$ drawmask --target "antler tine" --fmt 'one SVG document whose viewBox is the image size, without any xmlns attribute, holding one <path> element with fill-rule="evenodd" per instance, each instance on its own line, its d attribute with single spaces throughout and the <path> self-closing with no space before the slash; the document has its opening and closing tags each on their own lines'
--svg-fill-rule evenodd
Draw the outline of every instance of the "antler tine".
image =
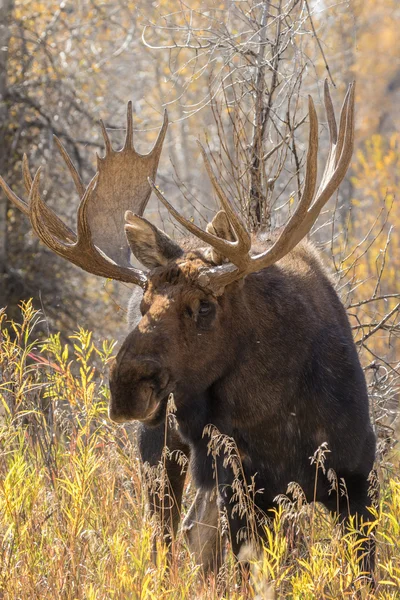
<svg viewBox="0 0 400 600">
<path fill-rule="evenodd" d="M 237 238 L 238 244 L 244 254 L 248 253 L 251 247 L 251 237 L 241 219 L 233 207 L 216 178 L 205 150 L 199 140 L 197 142 L 200 149 L 209 178 L 216 192 L 221 204 L 221 208 L 225 211 Z"/>
<path fill-rule="evenodd" d="M 325 79 L 324 84 L 324 101 L 327 117 L 330 135 L 330 142 L 331 146 L 337 144 L 337 127 L 335 115 L 332 101 L 329 89 L 328 79 Z"/>
<path fill-rule="evenodd" d="M 102 119 L 100 119 L 100 125 L 104 142 L 105 148 L 106 156 L 112 153 L 112 151 L 113 151 L 111 142 Z"/>
<path fill-rule="evenodd" d="M 26 192 L 29 196 L 33 181 L 30 172 L 28 159 L 26 153 L 24 153 L 23 156 L 22 164 L 22 168 L 24 184 Z"/>
<path fill-rule="evenodd" d="M 327 183 L 334 173 L 343 143 L 343 124 L 344 124 L 343 115 L 346 114 L 350 95 L 350 86 L 348 89 L 345 96 L 341 111 L 340 118 L 339 139 L 337 129 L 336 120 L 327 80 L 325 80 L 324 89 L 324 98 L 330 135 L 330 147 L 325 169 L 320 183 L 317 195 L 323 190 Z"/>
<path fill-rule="evenodd" d="M 29 215 L 32 226 L 38 237 L 52 250 L 61 255 L 64 246 L 68 244 L 59 225 L 60 221 L 53 211 L 50 210 L 42 199 L 39 190 L 40 179 L 42 168 L 38 167 L 31 186 L 29 197 Z"/>
<path fill-rule="evenodd" d="M 327 118 L 330 137 L 329 153 L 324 171 L 321 180 L 318 191 L 322 190 L 330 176 L 332 175 L 335 165 L 335 159 L 337 144 L 337 127 L 335 115 L 332 101 L 329 90 L 328 80 L 325 78 L 324 87 L 324 101 Z"/>
<path fill-rule="evenodd" d="M 2 177 L 0 175 L 0 186 L 3 190 L 8 199 L 22 212 L 29 217 L 29 206 L 27 202 L 21 198 L 16 195 L 11 189 Z M 26 155 L 24 152 L 22 164 L 22 168 L 24 183 L 25 188 L 28 194 L 30 190 L 32 183 L 32 179 L 29 171 L 28 164 L 28 160 Z"/>
<path fill-rule="evenodd" d="M 68 227 L 47 205 L 40 197 L 41 205 L 43 210 L 42 217 L 47 223 L 47 227 L 52 234 L 61 238 L 67 242 L 74 243 L 76 240 L 76 233 Z M 31 216 L 30 207 L 31 192 L 34 180 L 32 180 L 27 156 L 24 153 L 23 160 L 23 165 L 22 167 L 25 186 L 29 194 L 28 211 L 27 216 Z M 38 183 L 40 178 L 41 168 L 39 168 L 36 174 L 38 177 Z M 39 188 L 37 183 L 37 193 L 39 196 Z"/>
<path fill-rule="evenodd" d="M 339 121 L 339 131 L 336 150 L 335 157 L 335 167 L 337 167 L 338 162 L 340 159 L 344 145 L 344 140 L 347 129 L 347 124 L 351 99 L 352 94 L 354 102 L 354 85 L 355 84 L 351 83 L 348 89 L 341 109 Z"/>
<path fill-rule="evenodd" d="M 66 150 L 58 137 L 54 134 L 54 140 L 61 155 L 64 161 L 65 162 L 74 182 L 79 198 L 81 198 L 85 192 L 85 187 L 75 166 Z"/>
<path fill-rule="evenodd" d="M 285 230 L 289 233 L 301 223 L 309 208 L 314 197 L 316 185 L 318 168 L 317 169 L 318 149 L 318 120 L 314 104 L 311 96 L 308 96 L 310 126 L 309 131 L 309 140 L 306 164 L 306 173 L 304 182 L 304 186 L 300 201 L 295 211 L 289 221 Z"/>
<path fill-rule="evenodd" d="M 4 179 L 0 175 L 0 186 L 3 190 L 5 194 L 10 201 L 11 202 L 16 205 L 18 209 L 26 215 L 29 216 L 29 207 L 27 203 L 16 195 L 7 184 Z"/>
<path fill-rule="evenodd" d="M 126 136 L 125 140 L 124 149 L 132 149 L 133 147 L 133 122 L 132 103 L 130 100 L 127 105 L 127 123 Z"/>
<path fill-rule="evenodd" d="M 169 123 L 167 110 L 165 108 L 163 118 L 163 124 L 157 139 L 150 153 L 151 155 L 155 154 L 156 155 L 161 152 L 161 149 L 165 138 Z"/>
<path fill-rule="evenodd" d="M 96 173 L 89 183 L 83 196 L 78 208 L 77 221 L 77 233 L 78 241 L 82 244 L 83 242 L 90 247 L 94 249 L 96 248 L 92 241 L 91 234 L 90 224 L 88 218 L 87 210 L 89 201 L 91 197 L 93 191 L 98 179 L 98 173 Z"/>
<path fill-rule="evenodd" d="M 67 241 L 75 241 L 76 239 L 75 233 L 61 221 L 49 207 L 41 200 L 41 204 L 43 207 L 43 218 L 47 221 L 49 230 Z M 27 216 L 30 217 L 30 199 L 26 202 L 15 194 L 0 175 L 0 185 L 9 200 L 22 212 Z M 26 154 L 24 154 L 22 167 L 24 184 L 29 193 L 29 199 L 31 195 L 32 186 L 35 179 L 33 181 L 30 173 L 28 160 Z M 37 181 L 36 186 L 38 186 L 38 182 L 40 178 L 41 169 L 39 168 L 36 174 Z"/>
<path fill-rule="evenodd" d="M 249 252 L 251 248 L 251 238 L 243 223 L 223 191 L 215 176 L 205 150 L 199 141 L 198 142 L 210 180 L 217 194 L 222 206 L 225 211 L 235 233 L 236 241 L 231 241 L 220 238 L 208 232 L 203 230 L 183 217 L 167 200 L 159 189 L 150 178 L 148 180 L 151 187 L 158 198 L 179 223 L 191 233 L 212 247 L 235 264 L 240 269 L 244 269 L 249 261 Z"/>
<path fill-rule="evenodd" d="M 309 232 L 316 220 L 323 207 L 341 183 L 346 173 L 350 163 L 353 151 L 354 143 L 354 114 L 355 84 L 350 84 L 346 100 L 342 108 L 338 138 L 338 146 L 341 150 L 334 172 L 326 183 L 323 189 L 318 191 L 317 196 L 315 201 L 309 210 L 307 215 L 296 234 L 296 243 Z M 339 143 L 342 138 L 343 142 Z"/>
<path fill-rule="evenodd" d="M 239 240 L 234 242 L 229 241 L 218 237 L 208 232 L 203 230 L 196 225 L 185 218 L 168 202 L 163 194 L 149 177 L 149 184 L 157 197 L 164 205 L 177 221 L 191 233 L 206 243 L 210 245 L 221 254 L 226 257 L 238 267 L 241 269 L 245 268 L 249 261 L 248 250 L 245 255 Z"/>
</svg>

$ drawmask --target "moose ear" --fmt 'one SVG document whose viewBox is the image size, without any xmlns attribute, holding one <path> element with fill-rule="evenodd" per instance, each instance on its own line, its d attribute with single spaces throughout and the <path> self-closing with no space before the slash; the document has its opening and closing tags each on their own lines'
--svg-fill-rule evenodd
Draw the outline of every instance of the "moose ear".
<svg viewBox="0 0 400 600">
<path fill-rule="evenodd" d="M 220 210 L 215 216 L 211 222 L 207 225 L 206 230 L 209 233 L 216 235 L 216 236 L 229 241 L 235 241 L 235 236 L 225 212 L 226 211 Z M 210 257 L 213 263 L 217 265 L 224 263 L 225 258 L 214 249 L 210 249 Z"/>
<path fill-rule="evenodd" d="M 125 231 L 126 237 L 132 252 L 143 265 L 151 269 L 159 266 L 166 265 L 169 261 L 180 257 L 183 253 L 181 247 L 163 232 L 144 218 L 135 214 L 128 210 L 125 214 Z"/>
</svg>

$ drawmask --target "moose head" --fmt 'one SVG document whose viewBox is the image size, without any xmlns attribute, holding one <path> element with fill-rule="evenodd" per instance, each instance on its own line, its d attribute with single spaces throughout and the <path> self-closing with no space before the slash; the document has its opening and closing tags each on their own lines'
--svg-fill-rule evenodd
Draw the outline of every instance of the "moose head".
<svg viewBox="0 0 400 600">
<path fill-rule="evenodd" d="M 0 176 L 0 184 L 10 201 L 28 216 L 36 235 L 53 251 L 83 269 L 96 275 L 133 284 L 143 289 L 143 296 L 140 305 L 141 319 L 127 337 L 111 367 L 110 382 L 111 391 L 110 418 L 118 422 L 135 419 L 155 424 L 163 417 L 170 392 L 182 398 L 189 393 L 201 394 L 226 371 L 241 341 L 237 325 L 248 308 L 240 302 L 241 287 L 247 275 L 259 272 L 276 263 L 291 251 L 309 232 L 323 207 L 343 180 L 352 155 L 354 132 L 354 84 L 350 85 L 341 110 L 339 128 L 336 122 L 328 86 L 325 82 L 325 104 L 330 135 L 330 150 L 321 182 L 317 192 L 318 121 L 313 101 L 309 96 L 309 140 L 303 191 L 296 209 L 272 245 L 260 250 L 216 178 L 204 148 L 200 146 L 207 172 L 221 205 L 221 210 L 204 231 L 181 215 L 166 199 L 154 182 L 168 122 L 166 113 L 157 141 L 149 154 L 141 155 L 133 147 L 132 105 L 128 102 L 126 139 L 121 151 L 114 150 L 103 123 L 101 123 L 105 146 L 105 158 L 98 158 L 97 171 L 86 188 L 61 142 L 56 138 L 58 148 L 70 172 L 81 201 L 78 209 L 76 233 L 66 226 L 45 203 L 40 194 L 40 167 L 32 180 L 26 156 L 23 161 L 23 178 L 29 198 L 27 202 L 16 196 Z M 180 245 L 142 216 L 152 191 L 181 225 L 199 241 Z M 130 263 L 130 252 L 149 270 L 136 269 Z"/>
</svg>

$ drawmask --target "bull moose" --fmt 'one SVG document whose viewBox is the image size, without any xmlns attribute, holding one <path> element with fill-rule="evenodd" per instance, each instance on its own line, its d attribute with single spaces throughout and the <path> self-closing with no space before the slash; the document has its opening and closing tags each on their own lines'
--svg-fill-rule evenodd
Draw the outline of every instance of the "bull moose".
<svg viewBox="0 0 400 600">
<path fill-rule="evenodd" d="M 134 284 L 135 288 L 129 308 L 130 331 L 110 368 L 110 418 L 117 423 L 139 420 L 139 444 L 142 461 L 155 466 L 161 458 L 165 441 L 170 451 L 165 465 L 169 482 L 164 491 L 170 498 L 168 514 L 164 515 L 165 541 L 172 541 L 179 525 L 185 474 L 171 456 L 176 449 L 187 455 L 198 494 L 183 524 L 190 544 L 205 569 L 217 567 L 222 557 L 218 520 L 221 510 L 227 515 L 233 552 L 238 557 L 247 534 L 246 514 L 236 508 L 233 478 L 237 476 L 223 453 L 210 453 L 210 437 L 204 433 L 208 426 L 233 440 L 241 460 L 243 480 L 261 491 L 254 496 L 257 508 L 263 515 L 276 506 L 276 499 L 293 480 L 301 486 L 308 501 L 318 500 L 344 521 L 355 514 L 360 522 L 368 520 L 368 479 L 375 457 L 375 436 L 370 419 L 366 384 L 344 308 L 316 249 L 305 239 L 321 210 L 343 180 L 351 160 L 354 136 L 354 83 L 349 86 L 337 125 L 327 82 L 324 97 L 330 136 L 329 154 L 321 181 L 317 190 L 318 121 L 313 102 L 309 97 L 309 140 L 303 189 L 296 209 L 272 241 L 250 234 L 215 176 L 205 150 L 200 146 L 209 178 L 222 207 L 204 231 L 174 209 L 154 182 L 168 122 L 167 115 L 152 151 L 144 156 L 134 150 L 132 108 L 128 103 L 126 140 L 123 149 L 115 152 L 104 126 L 105 157 L 98 159 L 97 172 L 86 188 L 60 140 L 56 140 L 80 198 L 76 233 L 66 226 L 44 202 L 39 192 L 40 168 L 32 180 L 26 156 L 23 162 L 23 175 L 29 201 L 21 200 L 0 177 L 0 184 L 9 199 L 30 218 L 34 231 L 51 250 L 92 274 Z M 142 216 L 152 191 L 190 235 L 177 243 Z M 336 498 L 326 477 L 319 477 L 315 487 L 315 470 L 309 458 L 324 443 L 329 449 L 326 465 L 345 481 L 349 498 Z M 167 403 L 173 393 L 176 427 L 166 426 Z M 372 574 L 374 566 L 374 541 L 369 541 L 364 569 Z M 150 495 L 152 511 L 160 511 L 162 502 Z M 147 270 L 130 265 L 131 252 Z"/>
</svg>

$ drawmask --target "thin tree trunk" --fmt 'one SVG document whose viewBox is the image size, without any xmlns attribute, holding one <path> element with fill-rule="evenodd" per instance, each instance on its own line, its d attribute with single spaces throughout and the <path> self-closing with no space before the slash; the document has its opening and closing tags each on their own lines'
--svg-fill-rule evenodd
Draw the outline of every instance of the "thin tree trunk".
<svg viewBox="0 0 400 600">
<path fill-rule="evenodd" d="M 10 27 L 11 17 L 14 5 L 14 0 L 0 0 L 0 174 L 5 174 L 7 167 L 8 157 L 7 134 L 8 125 L 7 88 L 8 84 L 7 79 L 8 46 L 10 38 Z M 8 203 L 4 194 L 0 194 L 0 273 L 4 272 L 7 262 L 7 217 Z"/>
<path fill-rule="evenodd" d="M 259 42 L 259 48 L 257 58 L 257 66 L 255 86 L 255 104 L 252 141 L 251 146 L 251 165 L 250 200 L 249 204 L 250 216 L 253 228 L 256 229 L 260 226 L 262 218 L 263 191 L 262 187 L 262 163 L 261 159 L 263 140 L 263 132 L 265 81 L 265 72 L 266 66 L 264 60 L 265 56 L 266 38 L 268 18 L 270 4 L 270 0 L 264 0 L 260 25 Z"/>
</svg>

